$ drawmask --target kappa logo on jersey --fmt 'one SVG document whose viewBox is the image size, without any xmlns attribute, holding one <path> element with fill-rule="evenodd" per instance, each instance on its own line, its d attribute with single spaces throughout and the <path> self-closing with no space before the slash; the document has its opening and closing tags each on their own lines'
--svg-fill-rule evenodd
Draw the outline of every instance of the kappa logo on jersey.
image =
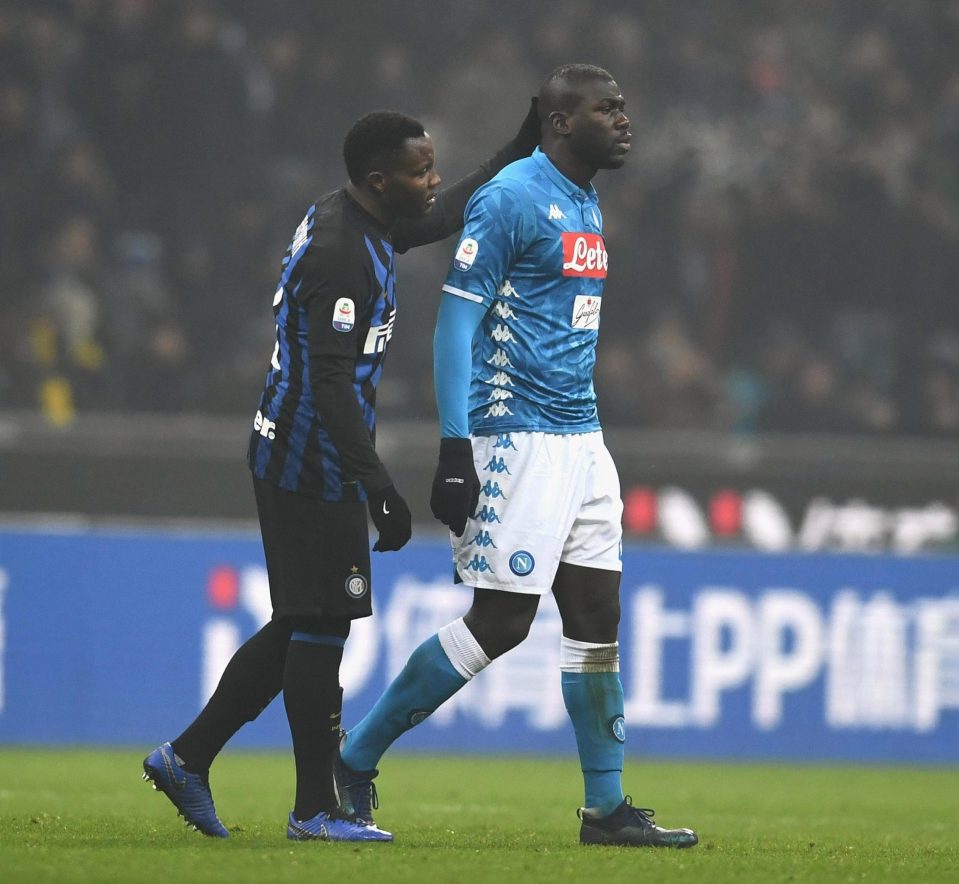
<svg viewBox="0 0 959 884">
<path fill-rule="evenodd" d="M 391 338 L 393 332 L 393 328 L 396 312 L 395 307 L 390 313 L 387 323 L 382 325 L 370 328 L 366 340 L 363 353 L 367 355 L 381 352 L 385 350 L 387 344 Z"/>
<path fill-rule="evenodd" d="M 499 433 L 496 441 L 493 446 L 494 449 L 500 448 L 506 450 L 510 449 L 514 450 L 518 450 L 509 433 Z"/>
<path fill-rule="evenodd" d="M 508 499 L 499 486 L 498 482 L 487 480 L 481 490 L 485 496 L 492 499 L 496 499 L 501 497 L 505 500 Z"/>
<path fill-rule="evenodd" d="M 493 569 L 488 563 L 485 557 L 486 556 L 474 555 L 470 562 L 465 567 L 466 570 L 472 570 L 478 573 L 483 573 L 487 571 L 493 573 Z"/>
<path fill-rule="evenodd" d="M 497 547 L 490 534 L 487 530 L 481 529 L 472 539 L 470 543 L 484 548 L 491 546 L 496 549 Z"/>
<path fill-rule="evenodd" d="M 490 337 L 498 343 L 516 342 L 509 328 L 502 324 L 497 324 L 491 333 Z"/>
<path fill-rule="evenodd" d="M 343 333 L 351 331 L 355 324 L 355 306 L 353 301 L 349 298 L 341 298 L 335 303 L 332 322 L 333 328 L 338 331 Z"/>
<path fill-rule="evenodd" d="M 572 316 L 572 327 L 579 329 L 598 329 L 602 298 L 586 295 L 578 295 L 574 300 Z"/>
<path fill-rule="evenodd" d="M 548 212 L 548 220 L 565 220 L 566 216 L 556 204 L 550 204 Z"/>
<path fill-rule="evenodd" d="M 484 504 L 482 508 L 475 513 L 475 518 L 487 523 L 501 523 L 501 519 L 496 512 L 494 507 Z"/>
<path fill-rule="evenodd" d="M 503 402 L 495 402 L 487 411 L 485 417 L 500 417 L 508 415 L 512 417 L 513 413 Z"/>
<path fill-rule="evenodd" d="M 515 315 L 509 306 L 504 301 L 497 301 L 492 311 L 500 318 L 505 319 L 516 319 Z"/>
<path fill-rule="evenodd" d="M 505 351 L 501 348 L 498 348 L 491 358 L 486 360 L 487 364 L 490 364 L 498 368 L 514 367 Z"/>
<path fill-rule="evenodd" d="M 503 371 L 498 371 L 491 377 L 485 380 L 484 383 L 496 386 L 515 386 L 510 375 Z"/>
<path fill-rule="evenodd" d="M 507 475 L 511 475 L 511 473 L 502 457 L 497 457 L 493 456 L 484 468 L 487 471 L 498 473 L 506 473 Z"/>
<path fill-rule="evenodd" d="M 500 402 L 505 400 L 514 398 L 513 393 L 509 391 L 497 388 L 490 392 L 487 402 Z"/>
<path fill-rule="evenodd" d="M 593 278 L 607 278 L 608 257 L 603 238 L 600 234 L 562 232 L 563 258 L 564 262 L 562 268 L 564 276 L 571 276 Z"/>
<path fill-rule="evenodd" d="M 474 262 L 478 251 L 478 242 L 474 239 L 468 237 L 462 240 L 454 257 L 453 263 L 455 268 L 460 271 L 468 271 Z"/>
<path fill-rule="evenodd" d="M 507 298 L 513 297 L 515 298 L 519 298 L 519 294 L 508 279 L 506 280 L 499 289 L 497 293 L 500 297 Z"/>
</svg>

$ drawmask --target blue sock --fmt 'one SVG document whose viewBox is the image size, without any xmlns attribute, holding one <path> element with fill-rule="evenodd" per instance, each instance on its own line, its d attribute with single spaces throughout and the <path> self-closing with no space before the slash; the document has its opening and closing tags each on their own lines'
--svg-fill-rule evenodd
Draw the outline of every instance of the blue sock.
<svg viewBox="0 0 959 884">
<path fill-rule="evenodd" d="M 623 689 L 618 672 L 564 672 L 562 674 L 562 690 L 566 707 L 574 727 L 585 786 L 585 807 L 599 808 L 603 815 L 610 813 L 623 801 L 622 778 L 625 733 Z"/>
<path fill-rule="evenodd" d="M 387 688 L 367 715 L 350 731 L 345 745 L 341 749 L 343 761 L 351 768 L 362 771 L 374 769 L 390 745 L 403 733 L 422 721 L 468 682 L 457 672 L 443 648 L 437 635 L 433 635 L 415 650 L 400 673 Z"/>
</svg>

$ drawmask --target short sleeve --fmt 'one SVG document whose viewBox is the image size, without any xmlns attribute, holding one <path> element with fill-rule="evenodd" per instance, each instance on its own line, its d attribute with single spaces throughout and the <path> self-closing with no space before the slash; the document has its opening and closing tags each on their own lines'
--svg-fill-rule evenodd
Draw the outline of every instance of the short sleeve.
<svg viewBox="0 0 959 884">
<path fill-rule="evenodd" d="M 518 257 L 523 254 L 532 238 L 533 222 L 529 199 L 525 187 L 515 181 L 495 179 L 477 190 L 466 207 L 464 228 L 446 278 L 443 291 L 489 307 Z"/>
</svg>

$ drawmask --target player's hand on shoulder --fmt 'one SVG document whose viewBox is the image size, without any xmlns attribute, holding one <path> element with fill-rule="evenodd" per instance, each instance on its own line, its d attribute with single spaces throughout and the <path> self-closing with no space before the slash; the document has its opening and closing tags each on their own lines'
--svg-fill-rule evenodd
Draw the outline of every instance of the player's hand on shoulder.
<svg viewBox="0 0 959 884">
<path fill-rule="evenodd" d="M 530 101 L 529 109 L 514 140 L 517 151 L 523 156 L 529 155 L 541 142 L 541 123 L 538 111 L 538 99 L 535 95 Z"/>
<path fill-rule="evenodd" d="M 469 438 L 442 438 L 441 442 L 439 460 L 433 480 L 430 504 L 433 515 L 451 530 L 458 537 L 463 535 L 468 519 L 475 513 L 479 499 L 480 483 L 474 466 L 471 442 Z"/>
<path fill-rule="evenodd" d="M 410 539 L 412 534 L 411 513 L 405 501 L 392 484 L 383 489 L 368 494 L 368 506 L 370 515 L 379 535 L 373 547 L 373 551 L 393 551 L 401 549 Z"/>
</svg>

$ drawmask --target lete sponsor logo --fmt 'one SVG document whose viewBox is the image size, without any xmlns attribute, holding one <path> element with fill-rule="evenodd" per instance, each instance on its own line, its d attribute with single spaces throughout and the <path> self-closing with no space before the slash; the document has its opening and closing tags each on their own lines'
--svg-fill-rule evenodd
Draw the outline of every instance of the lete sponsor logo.
<svg viewBox="0 0 959 884">
<path fill-rule="evenodd" d="M 562 232 L 563 256 L 563 276 L 570 276 L 606 279 L 608 266 L 608 257 L 603 238 L 600 234 L 586 233 Z"/>
</svg>

